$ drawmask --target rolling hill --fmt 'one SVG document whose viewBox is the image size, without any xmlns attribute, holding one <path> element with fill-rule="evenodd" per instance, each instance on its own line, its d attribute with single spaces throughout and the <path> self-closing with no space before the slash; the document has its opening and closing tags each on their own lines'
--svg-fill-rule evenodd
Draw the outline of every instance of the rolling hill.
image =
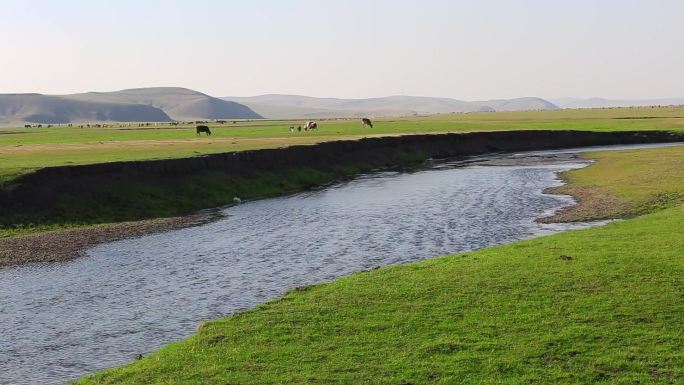
<svg viewBox="0 0 684 385">
<path fill-rule="evenodd" d="M 252 97 L 234 97 L 216 98 L 197 91 L 178 87 L 134 88 L 111 92 L 93 92 L 65 95 L 19 94 L 0 95 L 0 124 L 39 123 L 62 123 L 112 121 L 130 122 L 145 121 L 155 122 L 176 120 L 183 121 L 222 119 L 302 118 L 364 117 L 422 115 L 446 113 L 510 111 L 558 109 L 557 106 L 543 99 L 531 97 L 524 98 L 480 101 L 463 101 L 449 98 L 404 96 L 395 96 L 361 99 L 321 98 L 293 95 L 264 95 Z"/>
<path fill-rule="evenodd" d="M 238 103 L 217 98 L 189 89 L 177 87 L 153 87 L 132 89 L 110 92 L 92 92 L 80 94 L 67 95 L 63 97 L 75 100 L 108 102 L 147 105 L 161 109 L 175 120 L 216 119 L 258 119 L 263 118 L 248 107 Z"/>
<path fill-rule="evenodd" d="M 0 94 L 0 124 L 45 123 L 62 124 L 67 123 L 108 121 L 131 122 L 158 122 L 176 120 L 231 119 L 258 119 L 263 118 L 246 106 L 234 102 L 222 100 L 199 92 L 183 88 L 167 87 L 133 89 L 111 92 L 95 92 L 67 95 L 17 94 Z"/>
<path fill-rule="evenodd" d="M 522 98 L 491 100 L 477 102 L 473 102 L 477 104 L 490 107 L 496 111 L 518 111 L 541 110 L 551 110 L 558 109 L 558 106 L 544 99 L 535 97 L 524 97 Z"/>
<path fill-rule="evenodd" d="M 623 107 L 650 106 L 684 105 L 684 98 L 672 98 L 650 99 L 625 99 L 619 100 L 602 98 L 598 97 L 582 99 L 566 97 L 566 98 L 551 99 L 553 103 L 557 105 L 561 108 L 600 108 Z"/>
<path fill-rule="evenodd" d="M 81 100 L 74 100 L 63 97 L 37 94 L 5 94 L 0 96 L 0 124 L 42 123 L 47 124 L 59 124 L 81 122 L 112 121 L 128 122 L 139 121 L 171 121 L 170 117 L 163 110 L 151 106 L 136 104 L 127 104 Z"/>
<path fill-rule="evenodd" d="M 470 102 L 447 98 L 406 96 L 393 96 L 377 98 L 357 99 L 322 98 L 293 95 L 270 94 L 251 97 L 225 97 L 221 99 L 237 102 L 248 106 L 261 115 L 268 118 L 319 118 L 342 117 L 425 115 L 430 114 L 460 112 L 482 112 L 526 110 L 557 109 L 555 105 L 543 99 L 537 98 L 522 98 L 506 100 L 494 100 Z"/>
</svg>

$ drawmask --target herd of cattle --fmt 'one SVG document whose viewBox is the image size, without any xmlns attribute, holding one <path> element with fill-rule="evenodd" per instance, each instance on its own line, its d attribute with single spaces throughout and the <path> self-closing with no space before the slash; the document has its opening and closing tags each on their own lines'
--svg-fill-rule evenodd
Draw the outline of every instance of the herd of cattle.
<svg viewBox="0 0 684 385">
<path fill-rule="evenodd" d="M 300 132 L 303 130 L 306 131 L 313 130 L 317 130 L 318 126 L 317 122 L 313 121 L 307 121 L 303 128 L 301 125 L 296 128 L 297 131 Z M 292 133 L 296 132 L 295 131 L 295 127 L 290 125 L 289 130 Z"/>
<path fill-rule="evenodd" d="M 196 121 L 194 122 L 170 122 L 169 125 L 173 126 L 177 126 L 180 124 L 190 124 L 194 123 L 199 125 L 196 126 L 196 135 L 198 136 L 203 133 L 210 137 L 212 133 L 208 125 L 209 121 Z M 305 131 L 309 131 L 318 130 L 318 123 L 315 121 L 307 121 L 304 125 L 294 126 L 290 126 L 289 129 L 290 133 Z M 113 127 L 116 125 L 110 124 L 83 124 L 76 126 L 80 128 L 104 128 Z M 368 127 L 373 128 L 373 124 L 370 119 L 364 117 L 361 121 L 364 127 Z M 24 128 L 42 128 L 44 124 L 35 124 L 37 125 L 26 124 Z M 153 123 L 138 123 L 138 127 L 144 127 L 151 126 Z M 118 124 L 118 127 L 129 127 L 133 124 Z M 222 124 L 228 123 L 224 120 L 216 120 L 215 123 Z M 54 126 L 53 124 L 47 124 L 46 127 L 50 128 Z M 70 124 L 64 124 L 68 127 L 73 127 L 73 124 L 69 123 Z M 56 126 L 63 126 L 61 123 Z M 233 121 L 234 125 L 237 121 Z"/>
<path fill-rule="evenodd" d="M 304 125 L 300 125 L 295 128 L 295 126 L 289 126 L 289 132 L 291 133 L 305 131 L 309 131 L 318 130 L 318 123 L 314 121 L 307 121 Z M 203 133 L 211 137 L 212 133 L 208 125 L 196 125 L 196 135 L 199 136 Z M 373 128 L 373 125 L 371 120 L 367 118 L 363 118 L 362 121 L 363 126 Z"/>
</svg>

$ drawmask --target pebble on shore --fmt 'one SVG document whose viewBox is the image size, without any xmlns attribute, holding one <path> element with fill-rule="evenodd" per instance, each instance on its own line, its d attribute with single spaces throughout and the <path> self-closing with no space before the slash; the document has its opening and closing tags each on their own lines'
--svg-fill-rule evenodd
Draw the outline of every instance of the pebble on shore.
<svg viewBox="0 0 684 385">
<path fill-rule="evenodd" d="M 146 220 L 57 230 L 0 239 L 0 269 L 19 264 L 34 262 L 50 262 L 70 260 L 82 256 L 84 250 L 97 244 L 134 237 L 161 231 L 177 229 L 205 223 L 211 220 L 211 215 L 206 213 L 199 213 L 186 216 Z"/>
</svg>

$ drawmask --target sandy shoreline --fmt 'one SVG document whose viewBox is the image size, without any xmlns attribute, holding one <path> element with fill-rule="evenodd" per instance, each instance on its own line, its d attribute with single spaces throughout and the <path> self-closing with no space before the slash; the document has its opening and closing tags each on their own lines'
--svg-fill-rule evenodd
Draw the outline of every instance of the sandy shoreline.
<svg viewBox="0 0 684 385">
<path fill-rule="evenodd" d="M 11 266 L 34 262 L 50 262 L 65 261 L 77 258 L 83 255 L 84 250 L 98 244 L 154 233 L 204 224 L 216 218 L 217 214 L 215 210 L 210 210 L 183 216 L 92 226 L 57 230 L 0 239 L 0 270 Z"/>
<path fill-rule="evenodd" d="M 571 170 L 558 173 L 557 175 L 562 183 L 561 185 L 544 189 L 542 193 L 552 195 L 564 195 L 572 197 L 576 203 L 562 208 L 551 215 L 539 218 L 535 221 L 546 224 L 557 223 L 586 222 L 621 218 L 628 212 L 629 206 L 629 202 L 620 199 L 607 191 L 604 191 L 594 186 L 590 187 L 577 186 L 569 180 L 567 174 Z M 583 158 L 587 161 L 591 158 Z M 594 161 L 597 159 L 590 159 Z"/>
</svg>

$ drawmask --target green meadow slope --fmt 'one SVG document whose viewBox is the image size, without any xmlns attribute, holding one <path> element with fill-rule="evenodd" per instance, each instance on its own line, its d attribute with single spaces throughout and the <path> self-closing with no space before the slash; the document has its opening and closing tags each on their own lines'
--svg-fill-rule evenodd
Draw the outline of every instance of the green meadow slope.
<svg viewBox="0 0 684 385">
<path fill-rule="evenodd" d="M 333 282 L 292 291 L 279 300 L 262 305 L 257 309 L 203 324 L 192 338 L 169 345 L 130 365 L 82 379 L 79 384 L 553 384 L 672 384 L 684 382 L 684 249 L 684 205 L 675 198 L 658 205 L 646 205 L 649 214 L 597 228 L 568 232 L 473 252 L 359 273 Z M 610 153 L 591 154 L 599 161 L 585 170 L 574 171 L 565 176 L 573 183 L 598 187 L 624 200 L 649 201 L 663 191 L 684 191 L 684 148 L 671 148 Z M 625 169 L 616 160 L 636 157 L 646 162 L 652 158 L 663 159 L 646 168 Z M 656 175 L 661 183 L 651 183 Z"/>
<path fill-rule="evenodd" d="M 554 193 L 572 195 L 578 198 L 583 204 L 571 207 L 560 214 L 555 219 L 575 221 L 611 218 L 631 217 L 675 205 L 684 201 L 684 147 L 657 150 L 635 150 L 615 152 L 606 152 L 600 155 L 601 167 L 589 167 L 566 174 L 567 184 L 549 190 Z"/>
</svg>

